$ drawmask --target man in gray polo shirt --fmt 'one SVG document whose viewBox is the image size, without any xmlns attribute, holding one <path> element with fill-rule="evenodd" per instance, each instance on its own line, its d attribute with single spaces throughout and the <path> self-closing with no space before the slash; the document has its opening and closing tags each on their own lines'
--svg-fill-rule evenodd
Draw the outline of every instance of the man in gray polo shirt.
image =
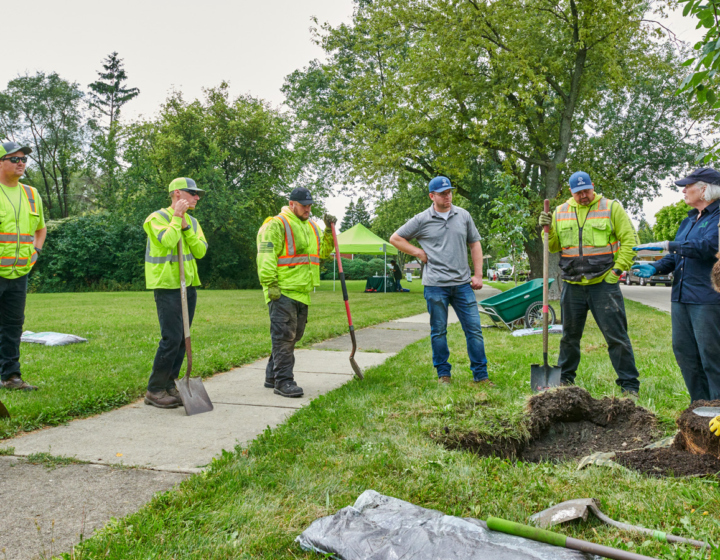
<svg viewBox="0 0 720 560">
<path fill-rule="evenodd" d="M 451 366 L 448 361 L 449 353 L 446 336 L 449 304 L 453 306 L 465 334 L 474 382 L 494 385 L 489 379 L 479 312 L 473 289 L 482 289 L 482 267 L 483 259 L 480 236 L 471 216 L 467 211 L 452 204 L 453 187 L 448 177 L 438 176 L 429 182 L 429 195 L 433 203 L 429 209 L 416 215 L 391 236 L 390 241 L 396 248 L 422 261 L 425 265 L 423 272 L 424 293 L 430 317 L 433 364 L 437 371 L 439 383 L 451 383 Z M 467 254 L 469 246 L 474 266 L 474 275 L 470 271 Z M 416 238 L 423 249 L 415 247 L 409 242 Z"/>
</svg>

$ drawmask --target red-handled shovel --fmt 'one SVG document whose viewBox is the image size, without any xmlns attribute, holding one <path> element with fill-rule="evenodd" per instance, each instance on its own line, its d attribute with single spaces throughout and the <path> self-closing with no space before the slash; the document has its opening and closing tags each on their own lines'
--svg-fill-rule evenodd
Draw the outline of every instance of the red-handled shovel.
<svg viewBox="0 0 720 560">
<path fill-rule="evenodd" d="M 356 339 L 348 299 L 348 294 L 345 281 L 335 227 L 335 223 L 330 223 L 331 227 L 340 280 L 349 324 L 349 328 L 352 344 L 352 350 L 350 356 L 350 363 L 356 377 L 361 380 L 364 379 L 363 373 L 354 358 L 357 347 Z"/>
</svg>

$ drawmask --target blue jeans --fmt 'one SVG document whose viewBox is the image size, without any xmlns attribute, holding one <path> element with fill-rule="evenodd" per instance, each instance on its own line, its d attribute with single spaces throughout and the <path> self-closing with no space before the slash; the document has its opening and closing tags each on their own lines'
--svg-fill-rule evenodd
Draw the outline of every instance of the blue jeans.
<svg viewBox="0 0 720 560">
<path fill-rule="evenodd" d="M 672 334 L 672 344 L 674 353 L 692 401 L 720 399 L 720 363 L 718 363 L 718 342 L 720 338 L 720 305 L 714 304 L 699 305 L 673 302 L 671 306 Z"/>
<path fill-rule="evenodd" d="M 474 293 L 469 284 L 465 284 L 460 286 L 446 287 L 424 286 L 424 293 L 430 318 L 433 365 L 437 369 L 438 377 L 451 377 L 451 366 L 448 361 L 449 355 L 449 349 L 447 343 L 447 330 L 448 308 L 451 304 L 456 313 L 466 336 L 467 348 L 474 380 L 480 381 L 488 378 L 487 363 L 478 307 Z"/>
</svg>

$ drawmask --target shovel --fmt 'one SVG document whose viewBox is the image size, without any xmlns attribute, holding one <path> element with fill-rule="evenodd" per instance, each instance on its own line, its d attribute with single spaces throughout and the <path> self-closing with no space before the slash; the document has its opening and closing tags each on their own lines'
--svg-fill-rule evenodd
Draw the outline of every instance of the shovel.
<svg viewBox="0 0 720 560">
<path fill-rule="evenodd" d="M 335 223 L 330 223 L 333 237 L 336 258 L 337 260 L 339 274 L 349 325 L 349 330 L 352 343 L 352 350 L 350 356 L 350 363 L 356 377 L 361 380 L 364 379 L 363 373 L 354 358 L 357 347 L 356 339 L 348 300 L 348 295 L 341 260 L 335 227 Z"/>
<path fill-rule="evenodd" d="M 694 408 L 693 413 L 702 417 L 708 417 L 713 418 L 720 415 L 720 407 L 699 407 L 695 409 Z"/>
<path fill-rule="evenodd" d="M 561 370 L 558 366 L 550 367 L 548 363 L 548 289 L 549 267 L 549 251 L 548 246 L 549 226 L 545 225 L 543 234 L 544 248 L 543 273 L 543 365 L 535 364 L 531 364 L 531 387 L 534 392 L 538 392 L 553 387 L 561 386 Z M 549 213 L 549 200 L 545 198 L 544 205 L 544 211 Z"/>
<path fill-rule="evenodd" d="M 190 375 L 192 368 L 192 356 L 190 332 L 190 325 L 187 298 L 187 292 L 184 269 L 184 256 L 182 248 L 182 241 L 178 241 L 178 256 L 181 290 L 182 314 L 185 339 L 187 366 L 187 370 L 185 376 L 181 379 L 176 379 L 175 384 L 180 394 L 187 415 L 189 416 L 206 412 L 212 411 L 214 407 L 209 397 L 200 377 L 191 378 Z"/>
<path fill-rule="evenodd" d="M 689 544 L 701 548 L 708 547 L 707 543 L 700 541 L 688 539 L 670 534 L 624 523 L 613 520 L 600 511 L 598 502 L 593 497 L 566 501 L 530 516 L 530 520 L 538 527 L 545 528 L 558 524 L 578 519 L 587 520 L 590 511 L 599 519 L 605 523 L 621 530 L 649 535 L 662 542 Z"/>
<path fill-rule="evenodd" d="M 0 400 L 0 418 L 9 418 L 11 417 L 7 409 L 4 404 Z"/>
</svg>

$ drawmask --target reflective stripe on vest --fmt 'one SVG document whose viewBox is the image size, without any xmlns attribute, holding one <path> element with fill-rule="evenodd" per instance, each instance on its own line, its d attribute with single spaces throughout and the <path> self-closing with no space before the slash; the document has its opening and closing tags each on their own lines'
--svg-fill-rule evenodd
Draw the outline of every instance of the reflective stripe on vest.
<svg viewBox="0 0 720 560">
<path fill-rule="evenodd" d="M 297 266 L 310 264 L 319 266 L 320 262 L 319 254 L 320 250 L 320 242 L 319 231 L 316 224 L 312 220 L 308 220 L 315 235 L 317 247 L 317 253 L 313 254 L 301 254 L 299 255 L 295 253 L 296 246 L 292 228 L 288 220 L 283 215 L 279 215 L 274 218 L 279 219 L 283 225 L 285 230 L 285 253 L 278 258 L 278 266 Z"/>
<path fill-rule="evenodd" d="M 599 219 L 607 220 L 610 225 L 611 236 L 614 232 L 611 219 L 611 202 L 604 196 L 598 204 L 596 209 L 589 212 L 583 225 L 583 232 L 588 220 Z M 582 246 L 582 256 L 594 256 L 612 254 L 616 253 L 620 246 L 618 240 L 602 247 L 590 246 L 586 245 Z M 578 222 L 577 215 L 575 209 L 570 207 L 569 203 L 563 203 L 556 213 L 556 221 L 571 220 Z M 562 247 L 561 256 L 567 258 L 577 258 L 581 256 L 580 246 Z M 581 243 L 581 233 L 579 229 L 578 238 L 578 243 Z"/>
<path fill-rule="evenodd" d="M 150 244 L 149 239 L 146 246 L 145 262 L 153 264 L 163 264 L 169 262 L 179 262 L 178 255 L 172 254 L 160 257 L 154 257 L 150 255 Z M 183 262 L 194 260 L 194 255 L 191 253 L 183 255 Z"/>
<path fill-rule="evenodd" d="M 14 233 L 0 233 L 0 243 L 16 243 L 18 240 L 18 234 Z M 34 242 L 34 235 L 28 234 L 19 234 L 19 240 L 21 244 L 24 243 L 29 244 Z"/>
<path fill-rule="evenodd" d="M 36 207 L 36 203 L 32 187 L 26 186 L 27 185 L 22 185 L 24 191 L 28 200 L 32 213 L 37 213 Z"/>
<path fill-rule="evenodd" d="M 16 261 L 15 257 L 4 257 L 0 259 L 0 267 L 10 267 L 15 266 L 20 267 L 27 266 L 28 262 L 28 258 L 18 258 Z M 38 258 L 37 252 L 33 252 L 33 253 L 29 260 L 31 265 L 34 265 Z"/>
</svg>

